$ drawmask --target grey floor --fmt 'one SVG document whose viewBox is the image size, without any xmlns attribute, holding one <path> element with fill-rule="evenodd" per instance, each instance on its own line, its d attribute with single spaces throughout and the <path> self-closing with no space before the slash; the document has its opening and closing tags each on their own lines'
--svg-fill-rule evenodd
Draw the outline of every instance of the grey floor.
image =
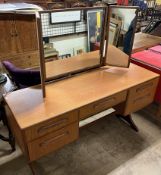
<svg viewBox="0 0 161 175">
<path fill-rule="evenodd" d="M 116 118 L 114 114 L 111 114 L 92 123 L 88 125 L 84 126 L 80 129 L 80 138 L 75 142 L 54 153 L 48 155 L 42 158 L 36 163 L 36 167 L 38 174 L 43 175 L 106 175 L 110 173 L 116 169 L 120 166 L 132 159 L 137 155 L 141 154 L 147 149 L 159 142 L 161 142 L 161 125 L 159 121 L 155 119 L 154 115 L 157 105 L 152 105 L 132 115 L 135 122 L 139 128 L 139 132 L 138 133 L 134 131 L 121 121 Z M 31 171 L 27 164 L 27 162 L 20 150 L 17 146 L 17 151 L 9 155 L 9 148 L 8 144 L 0 141 L 0 175 L 31 175 Z M 4 128 L 0 127 L 1 131 L 5 132 Z M 98 120 L 99 115 L 94 118 Z"/>
</svg>

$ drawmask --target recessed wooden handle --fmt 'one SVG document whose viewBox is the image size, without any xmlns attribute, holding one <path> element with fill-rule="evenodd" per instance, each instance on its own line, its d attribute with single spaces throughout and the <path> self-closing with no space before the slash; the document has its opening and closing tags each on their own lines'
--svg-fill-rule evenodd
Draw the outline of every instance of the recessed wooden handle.
<svg viewBox="0 0 161 175">
<path fill-rule="evenodd" d="M 69 133 L 67 130 L 66 132 L 56 136 L 47 140 L 45 140 L 45 141 L 40 143 L 39 146 L 42 147 L 47 146 L 47 145 L 52 143 L 65 136 L 69 134 Z"/>
<path fill-rule="evenodd" d="M 106 100 L 102 102 L 99 102 L 99 104 L 94 105 L 94 107 L 96 110 L 107 106 L 107 103 L 113 103 L 116 99 L 116 97 L 113 97 L 109 98 Z"/>
<path fill-rule="evenodd" d="M 47 130 L 53 127 L 55 127 L 62 124 L 63 123 L 64 123 L 68 122 L 68 118 L 64 118 L 56 122 L 51 123 L 48 125 L 43 126 L 37 129 L 39 130 L 37 130 L 38 134 L 39 134 L 46 131 Z"/>
<path fill-rule="evenodd" d="M 146 88 L 151 87 L 153 86 L 153 82 L 151 82 L 147 84 L 140 87 L 135 90 L 137 91 L 135 92 L 144 91 Z"/>
<path fill-rule="evenodd" d="M 140 97 L 134 100 L 133 103 L 135 103 L 150 96 L 151 94 L 152 93 L 148 93 L 148 94 Z"/>
</svg>

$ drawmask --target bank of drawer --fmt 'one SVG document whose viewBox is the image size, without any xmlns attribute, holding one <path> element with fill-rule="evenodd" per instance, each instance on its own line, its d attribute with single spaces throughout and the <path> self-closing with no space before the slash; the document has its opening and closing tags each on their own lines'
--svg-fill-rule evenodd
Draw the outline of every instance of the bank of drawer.
<svg viewBox="0 0 161 175">
<path fill-rule="evenodd" d="M 124 115 L 127 115 L 138 110 L 139 110 L 152 102 L 153 102 L 155 93 L 157 86 L 158 82 L 158 78 L 153 80 L 152 80 L 142 84 L 130 89 L 128 93 L 128 97 L 127 99 L 125 111 Z"/>
<path fill-rule="evenodd" d="M 49 120 L 50 121 L 46 121 L 31 127 L 25 130 L 26 140 L 29 141 L 33 140 L 34 139 L 47 134 L 53 131 L 55 131 L 68 125 L 74 122 L 78 121 L 78 111 L 74 111 L 67 113 Z"/>
<path fill-rule="evenodd" d="M 116 94 L 93 103 L 81 108 L 79 113 L 79 117 L 81 121 L 82 120 L 88 117 L 90 117 L 90 116 L 107 109 L 116 105 L 126 100 L 127 92 L 128 91 L 123 91 L 121 92 Z"/>
<path fill-rule="evenodd" d="M 42 156 L 47 154 L 53 151 L 55 151 L 60 148 L 69 143 L 77 139 L 78 138 L 78 134 L 79 130 L 78 122 L 76 122 L 72 124 L 67 126 L 67 127 L 61 129 L 54 132 L 50 133 L 47 135 L 33 141 L 28 143 L 28 147 L 30 160 L 31 161 L 35 160 L 41 157 Z"/>
</svg>

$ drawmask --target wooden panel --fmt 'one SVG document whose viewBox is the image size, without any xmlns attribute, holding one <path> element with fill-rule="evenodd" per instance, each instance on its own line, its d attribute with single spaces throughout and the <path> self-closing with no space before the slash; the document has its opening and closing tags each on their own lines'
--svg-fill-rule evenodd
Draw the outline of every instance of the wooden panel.
<svg viewBox="0 0 161 175">
<path fill-rule="evenodd" d="M 37 51 L 33 52 L 30 52 L 22 54 L 18 54 L 14 56 L 10 57 L 3 57 L 1 60 L 1 61 L 6 60 L 7 60 L 13 63 L 16 67 L 23 68 L 29 68 L 37 66 L 38 68 L 39 64 L 39 52 Z"/>
<path fill-rule="evenodd" d="M 153 102 L 154 97 L 156 89 L 159 79 L 157 78 L 142 84 L 134 87 L 129 90 L 127 101 L 126 103 L 124 115 L 127 115 L 138 110 L 139 110 L 152 102 Z"/>
<path fill-rule="evenodd" d="M 24 15 L 16 14 L 15 21 L 16 19 L 16 29 L 21 48 L 22 49 L 21 52 L 33 51 L 38 49 L 38 42 L 37 35 L 36 20 L 35 15 Z"/>
<path fill-rule="evenodd" d="M 25 133 L 26 137 L 26 138 L 29 142 L 29 140 L 34 140 L 32 139 L 37 138 L 46 134 L 50 132 L 55 131 L 68 125 L 72 123 L 77 121 L 78 123 L 78 111 L 72 111 L 72 112 L 65 114 L 61 116 L 56 117 L 50 120 L 39 124 L 33 127 L 26 129 Z"/>
<path fill-rule="evenodd" d="M 103 99 L 99 101 L 85 106 L 80 109 L 80 117 L 79 115 L 80 120 L 82 120 L 86 118 L 91 116 L 92 115 L 107 109 L 116 105 L 126 100 L 127 92 L 125 91 L 118 93 L 114 95 Z"/>
<path fill-rule="evenodd" d="M 22 66 L 24 67 L 22 68 L 26 68 L 39 67 L 40 65 L 39 51 L 34 51 L 36 52 L 29 53 L 29 52 L 26 54 L 25 55 L 26 60 L 28 60 L 27 63 L 26 65 L 24 60 L 24 62 Z"/>
<path fill-rule="evenodd" d="M 156 45 L 159 44 L 160 44 L 161 40 L 161 37 L 156 36 L 145 33 L 143 33 L 139 32 L 141 33 L 137 33 L 136 32 L 133 46 L 132 53 L 133 53 L 141 51 Z"/>
<path fill-rule="evenodd" d="M 13 15 L 9 14 L 5 15 L 7 14 L 0 14 L 0 27 L 1 31 L 0 44 L 0 58 L 6 56 L 11 55 L 17 53 L 18 49 L 17 42 L 17 37 L 15 37 L 15 24 L 14 20 Z"/>
<path fill-rule="evenodd" d="M 55 132 L 53 132 L 32 142 L 28 143 L 29 154 L 30 156 L 30 161 L 36 160 L 37 159 L 46 154 L 56 150 L 73 141 L 77 139 L 78 137 L 79 128 L 78 126 L 78 122 L 77 122 Z"/>
</svg>

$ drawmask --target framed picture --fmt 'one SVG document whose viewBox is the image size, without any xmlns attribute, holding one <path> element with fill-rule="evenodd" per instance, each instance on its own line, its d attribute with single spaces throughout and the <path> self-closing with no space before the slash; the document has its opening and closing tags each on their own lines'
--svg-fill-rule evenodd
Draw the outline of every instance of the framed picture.
<svg viewBox="0 0 161 175">
<path fill-rule="evenodd" d="M 81 46 L 78 46 L 74 47 L 74 56 L 82 54 L 86 52 L 86 48 L 85 48 Z"/>
<path fill-rule="evenodd" d="M 88 51 L 92 51 L 97 50 L 97 48 L 100 44 L 101 40 L 102 26 L 103 10 L 99 9 L 97 10 L 88 10 L 87 13 L 87 22 L 88 38 Z"/>
</svg>

